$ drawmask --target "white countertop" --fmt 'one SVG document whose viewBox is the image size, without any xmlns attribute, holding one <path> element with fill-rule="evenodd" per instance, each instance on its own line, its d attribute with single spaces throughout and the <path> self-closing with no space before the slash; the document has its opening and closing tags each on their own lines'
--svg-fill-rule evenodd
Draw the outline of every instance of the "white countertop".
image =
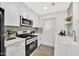
<svg viewBox="0 0 79 59">
<path fill-rule="evenodd" d="M 15 37 L 17 38 L 12 40 L 6 41 L 5 42 L 5 47 L 12 44 L 22 41 L 24 41 L 26 39 L 24 38 Z"/>
<path fill-rule="evenodd" d="M 67 36 L 58 36 L 57 35 L 56 40 L 55 42 L 60 43 L 73 45 L 78 45 L 78 42 L 76 41 L 74 41 L 73 37 Z"/>
<path fill-rule="evenodd" d="M 79 56 L 79 45 L 78 41 L 74 41 L 73 37 L 67 36 L 59 36 L 59 34 L 56 38 L 55 43 L 55 56 Z"/>
</svg>

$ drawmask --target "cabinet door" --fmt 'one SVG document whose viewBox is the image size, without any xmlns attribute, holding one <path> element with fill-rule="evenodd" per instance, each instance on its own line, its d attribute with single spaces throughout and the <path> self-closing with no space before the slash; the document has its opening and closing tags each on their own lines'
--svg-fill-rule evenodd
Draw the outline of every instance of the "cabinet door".
<svg viewBox="0 0 79 59">
<path fill-rule="evenodd" d="M 6 50 L 6 55 L 9 56 L 25 56 L 25 41 L 21 41 L 23 42 L 18 42 L 7 47 Z"/>
<path fill-rule="evenodd" d="M 28 9 L 22 2 L 21 4 L 21 16 L 23 16 L 23 17 L 28 19 L 29 18 L 28 14 L 29 15 Z"/>
<path fill-rule="evenodd" d="M 33 27 L 39 27 L 40 22 L 39 21 L 39 17 L 35 14 L 31 15 L 33 18 L 32 17 L 33 21 Z"/>
<path fill-rule="evenodd" d="M 41 38 L 42 40 L 41 35 L 42 34 L 38 34 L 37 39 L 38 37 L 38 47 L 42 44 L 41 40 L 42 42 Z"/>
<path fill-rule="evenodd" d="M 12 26 L 19 26 L 20 22 L 20 3 L 16 2 L 4 2 L 6 3 L 2 3 L 2 5 L 5 10 L 5 25 Z"/>
</svg>

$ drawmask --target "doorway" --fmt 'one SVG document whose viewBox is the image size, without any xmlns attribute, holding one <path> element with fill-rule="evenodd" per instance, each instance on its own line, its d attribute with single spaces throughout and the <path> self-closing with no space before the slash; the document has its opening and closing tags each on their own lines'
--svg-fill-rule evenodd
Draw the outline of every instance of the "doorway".
<svg viewBox="0 0 79 59">
<path fill-rule="evenodd" d="M 43 43 L 44 45 L 53 46 L 55 45 L 55 39 L 56 27 L 56 18 L 47 18 L 49 19 L 44 19 L 44 23 L 43 32 Z"/>
</svg>

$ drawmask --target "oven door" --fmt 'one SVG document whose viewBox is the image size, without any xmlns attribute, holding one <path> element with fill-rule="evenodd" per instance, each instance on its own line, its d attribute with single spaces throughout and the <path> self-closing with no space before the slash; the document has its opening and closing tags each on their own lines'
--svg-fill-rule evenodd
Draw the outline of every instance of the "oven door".
<svg viewBox="0 0 79 59">
<path fill-rule="evenodd" d="M 30 43 L 31 44 L 26 45 L 26 56 L 29 56 L 37 47 L 38 40 L 36 40 Z"/>
</svg>

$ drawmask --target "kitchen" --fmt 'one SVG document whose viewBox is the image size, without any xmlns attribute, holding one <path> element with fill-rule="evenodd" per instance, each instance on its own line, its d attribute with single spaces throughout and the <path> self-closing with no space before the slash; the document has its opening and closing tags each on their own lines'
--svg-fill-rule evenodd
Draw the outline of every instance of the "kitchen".
<svg viewBox="0 0 79 59">
<path fill-rule="evenodd" d="M 5 48 L 6 46 L 5 51 L 7 56 L 12 56 L 10 55 L 15 56 L 19 56 L 17 55 L 22 56 L 29 55 L 31 53 L 39 46 L 36 46 L 42 44 L 37 41 L 39 40 L 37 39 L 42 35 L 40 35 L 42 31 L 42 29 L 40 25 L 37 21 L 39 20 L 38 15 L 37 16 L 34 12 L 30 11 L 32 10 L 30 9 L 23 3 L 15 2 L 14 4 L 13 2 L 9 3 L 5 2 L 6 3 L 0 3 L 0 6 L 5 9 L 4 13 L 5 12 L 4 18 L 5 18 L 4 22 L 5 20 L 4 25 L 5 23 L 5 30 L 4 28 L 5 32 L 5 44 L 4 42 L 5 46 L 4 44 Z M 31 49 L 30 51 L 29 46 L 31 46 L 31 48 Z M 26 40 L 26 39 L 30 39 L 31 40 Z M 27 52 L 25 51 L 27 48 Z M 38 42 L 39 44 L 36 43 Z M 32 46 L 30 45 L 34 45 Z"/>
<path fill-rule="evenodd" d="M 79 25 L 78 23 L 79 19 L 78 14 L 79 16 L 78 11 L 79 3 L 71 2 L 53 2 L 55 3 L 51 2 L 0 2 L 0 6 L 1 8 L 0 12 L 2 13 L 1 16 L 3 18 L 0 18 L 5 20 L 0 22 L 3 22 L 1 26 L 2 26 L 1 32 L 3 36 L 3 37 L 0 38 L 4 39 L 0 41 L 1 42 L 3 42 L 0 45 L 2 46 L 0 47 L 3 51 L 0 52 L 1 53 L 0 55 L 9 56 L 34 56 L 35 52 L 36 54 L 38 50 L 39 50 L 42 45 L 50 48 L 54 48 L 53 49 L 50 49 L 53 51 L 52 53 L 53 55 L 48 54 L 50 55 L 48 56 L 54 56 L 59 55 L 57 56 L 68 55 L 66 56 L 71 55 L 79 55 L 78 50 L 78 44 L 76 38 L 79 38 L 77 37 L 79 36 L 76 37 L 75 34 L 76 36 L 75 32 L 78 34 L 77 32 L 79 32 L 78 27 L 75 27 Z M 70 47 L 71 50 L 72 48 L 72 50 L 70 53 L 67 49 Z M 63 40 L 62 39 L 66 38 L 67 36 L 67 39 L 67 40 Z M 38 55 L 42 53 L 42 52 L 39 52 Z M 66 44 L 67 44 L 67 46 L 64 45 L 64 44 L 65 43 Z M 50 6 L 52 8 L 47 8 Z M 71 40 L 67 41 L 68 39 L 69 39 Z M 64 42 L 63 44 L 60 42 Z M 66 47 L 64 47 L 63 49 L 63 45 L 64 46 Z M 45 53 L 47 50 L 45 51 L 44 51 Z M 69 47 L 68 44 L 70 45 Z M 73 51 L 76 50 L 75 52 Z M 60 52 L 63 51 L 62 53 Z M 47 52 L 47 54 L 48 53 L 50 52 Z M 45 55 L 40 55 L 43 56 Z M 73 40 L 73 44 L 72 42 Z M 49 50 L 51 50 L 49 49 L 47 49 Z M 54 49 L 54 51 L 52 50 Z M 47 12 L 44 12 L 45 11 Z M 65 51 L 67 52 L 64 52 Z"/>
</svg>

